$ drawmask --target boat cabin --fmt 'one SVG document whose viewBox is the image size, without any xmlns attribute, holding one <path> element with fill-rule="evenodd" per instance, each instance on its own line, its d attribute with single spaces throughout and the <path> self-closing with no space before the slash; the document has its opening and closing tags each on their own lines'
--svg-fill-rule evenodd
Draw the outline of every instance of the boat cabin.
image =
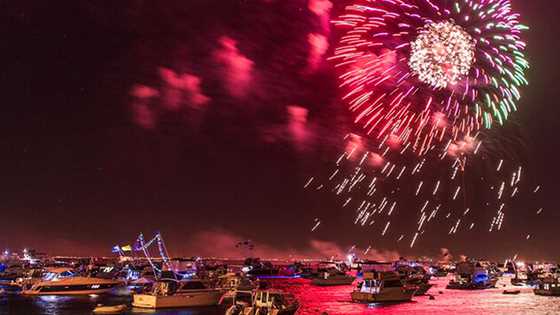
<svg viewBox="0 0 560 315">
<path fill-rule="evenodd" d="M 364 281 L 358 284 L 358 291 L 363 293 L 378 294 L 382 289 L 387 288 L 403 288 L 403 284 L 400 277 L 397 273 L 393 272 L 365 272 L 364 275 Z"/>
</svg>

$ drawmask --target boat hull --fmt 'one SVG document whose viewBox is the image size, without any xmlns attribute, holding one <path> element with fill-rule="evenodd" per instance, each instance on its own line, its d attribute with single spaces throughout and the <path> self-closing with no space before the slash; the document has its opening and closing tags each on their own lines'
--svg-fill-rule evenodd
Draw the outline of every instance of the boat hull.
<svg viewBox="0 0 560 315">
<path fill-rule="evenodd" d="M 123 312 L 127 309 L 127 306 L 123 304 L 124 305 L 108 306 L 104 306 L 96 307 L 93 311 L 94 314 L 119 314 Z"/>
<path fill-rule="evenodd" d="M 218 304 L 223 294 L 222 290 L 200 290 L 198 291 L 181 293 L 177 293 L 173 295 L 166 296 L 147 294 L 134 294 L 132 304 L 134 307 L 155 309 L 164 308 L 177 308 L 186 307 L 209 306 L 214 306 Z"/>
<path fill-rule="evenodd" d="M 251 306 L 242 308 L 238 308 L 236 305 L 229 307 L 226 311 L 225 315 L 249 315 L 260 314 L 259 309 Z M 285 309 L 280 310 L 276 309 L 268 310 L 264 309 L 267 315 L 294 315 L 297 311 L 299 307 L 297 306 L 292 306 Z"/>
<path fill-rule="evenodd" d="M 114 288 L 110 288 L 106 289 L 84 290 L 67 291 L 63 290 L 57 291 L 51 291 L 45 292 L 30 290 L 26 290 L 22 291 L 23 296 L 24 295 L 34 296 L 45 295 L 81 295 L 102 294 L 106 294 L 111 293 Z"/>
<path fill-rule="evenodd" d="M 102 294 L 110 293 L 117 288 L 123 286 L 123 283 L 119 281 L 101 279 L 79 278 L 78 277 L 65 280 L 57 281 L 38 282 L 29 289 L 21 291 L 23 295 L 28 295 L 32 296 L 41 295 L 79 295 Z"/>
<path fill-rule="evenodd" d="M 416 290 L 405 290 L 397 289 L 395 290 L 389 289 L 387 290 L 383 290 L 379 293 L 374 293 L 354 291 L 351 294 L 352 301 L 362 303 L 381 303 L 402 302 L 406 302 L 411 301 L 414 294 Z"/>
<path fill-rule="evenodd" d="M 315 278 L 311 280 L 311 284 L 318 286 L 333 286 L 350 285 L 354 282 L 355 278 L 353 277 L 346 277 L 348 278 L 329 279 Z"/>
<path fill-rule="evenodd" d="M 546 296 L 560 296 L 560 288 L 559 288 L 555 290 L 554 289 L 550 290 L 540 289 L 534 289 L 534 293 L 535 295 Z"/>
</svg>

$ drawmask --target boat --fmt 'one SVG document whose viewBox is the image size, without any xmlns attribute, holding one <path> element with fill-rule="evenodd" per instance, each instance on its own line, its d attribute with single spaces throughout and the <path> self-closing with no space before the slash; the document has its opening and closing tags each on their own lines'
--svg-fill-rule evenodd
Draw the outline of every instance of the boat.
<svg viewBox="0 0 560 315">
<path fill-rule="evenodd" d="M 534 293 L 535 295 L 546 296 L 560 296 L 560 281 L 558 278 L 554 278 L 550 277 L 542 280 L 538 282 L 537 288 L 534 289 Z"/>
<path fill-rule="evenodd" d="M 108 306 L 98 305 L 93 311 L 94 314 L 119 314 L 127 310 L 127 305 L 123 304 L 119 304 L 121 305 Z"/>
<path fill-rule="evenodd" d="M 448 289 L 463 290 L 474 290 L 494 288 L 498 280 L 493 274 L 478 262 L 464 261 L 466 262 L 461 262 L 456 265 L 456 275 L 454 279 L 450 280 L 446 288 Z"/>
<path fill-rule="evenodd" d="M 414 296 L 421 296 L 426 294 L 433 285 L 429 283 L 431 276 L 423 267 L 414 263 L 409 264 L 401 264 L 396 267 L 395 271 L 399 273 L 402 281 L 408 286 L 413 286 L 417 288 Z"/>
<path fill-rule="evenodd" d="M 78 295 L 101 294 L 108 293 L 118 287 L 122 286 L 123 282 L 117 280 L 85 277 L 70 277 L 61 279 L 41 281 L 34 284 L 29 288 L 22 291 L 22 295 Z"/>
<path fill-rule="evenodd" d="M 279 269 L 272 264 L 272 263 L 267 261 L 263 261 L 259 258 L 246 258 L 244 262 L 244 266 L 241 270 L 246 273 L 246 275 L 257 278 L 263 278 L 275 276 L 279 275 Z"/>
<path fill-rule="evenodd" d="M 117 280 L 92 277 L 75 276 L 74 272 L 68 268 L 48 268 L 44 274 L 42 279 L 38 280 L 32 280 L 24 281 L 22 295 L 83 295 L 108 293 L 117 288 L 123 286 L 124 282 Z"/>
<path fill-rule="evenodd" d="M 355 281 L 355 277 L 346 274 L 341 272 L 323 272 L 321 276 L 315 277 L 312 278 L 311 283 L 318 286 L 331 286 L 346 285 L 350 285 Z"/>
<path fill-rule="evenodd" d="M 509 295 L 516 295 L 521 293 L 521 291 L 519 290 L 509 290 L 507 289 L 503 291 L 502 294 Z"/>
<path fill-rule="evenodd" d="M 213 306 L 218 304 L 224 292 L 221 288 L 210 288 L 203 282 L 199 280 L 187 280 L 180 281 L 172 279 L 163 279 L 155 283 L 152 292 L 141 294 L 133 294 L 133 300 L 132 304 L 134 307 L 155 309 L 164 308 L 173 308 L 203 306 Z"/>
<path fill-rule="evenodd" d="M 232 273 L 228 273 L 223 275 L 218 278 L 217 287 L 221 288 L 224 292 L 219 304 L 223 304 L 232 301 L 235 295 L 238 290 L 243 291 L 251 291 L 258 288 L 260 281 L 253 281 L 247 277 L 246 277 L 241 274 Z"/>
<path fill-rule="evenodd" d="M 257 290 L 255 291 L 237 291 L 234 297 L 233 305 L 230 306 L 226 311 L 225 315 L 292 315 L 296 313 L 299 308 L 299 303 L 292 295 L 279 290 Z"/>
<path fill-rule="evenodd" d="M 358 284 L 357 288 L 351 293 L 352 302 L 369 303 L 400 302 L 411 301 L 413 296 L 417 289 L 416 287 L 406 286 L 398 273 L 390 271 L 382 272 L 364 272 L 364 280 Z"/>
</svg>

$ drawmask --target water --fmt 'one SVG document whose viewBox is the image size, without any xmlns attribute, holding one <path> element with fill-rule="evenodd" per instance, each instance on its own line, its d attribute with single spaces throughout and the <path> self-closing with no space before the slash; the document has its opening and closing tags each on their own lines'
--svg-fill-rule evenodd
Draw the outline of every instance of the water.
<svg viewBox="0 0 560 315">
<path fill-rule="evenodd" d="M 294 294 L 302 305 L 298 313 L 300 315 L 315 314 L 319 315 L 325 312 L 329 314 L 397 314 L 432 315 L 436 314 L 473 315 L 533 315 L 560 314 L 560 297 L 544 297 L 534 295 L 531 289 L 522 287 L 520 295 L 506 295 L 502 294 L 504 282 L 499 282 L 497 289 L 478 291 L 454 291 L 445 289 L 447 279 L 434 280 L 435 286 L 428 292 L 435 296 L 435 300 L 431 300 L 427 297 L 415 297 L 413 302 L 389 305 L 370 305 L 351 303 L 350 298 L 351 286 L 331 287 L 319 287 L 311 286 L 307 280 L 299 279 L 295 280 L 284 280 L 274 282 L 274 287 L 284 289 Z M 94 307 L 98 304 L 121 304 L 130 302 L 130 297 L 59 297 L 51 296 L 37 297 L 5 296 L 0 298 L 0 314 L 44 315 L 91 315 Z M 132 309 L 124 314 L 188 315 L 213 315 L 224 314 L 224 308 L 201 308 L 185 310 L 169 310 L 159 311 Z"/>
</svg>

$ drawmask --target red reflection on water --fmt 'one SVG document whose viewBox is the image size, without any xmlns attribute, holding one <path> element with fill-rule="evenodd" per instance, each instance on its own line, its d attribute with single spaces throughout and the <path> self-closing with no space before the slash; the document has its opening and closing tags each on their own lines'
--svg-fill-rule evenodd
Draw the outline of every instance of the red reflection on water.
<svg viewBox="0 0 560 315">
<path fill-rule="evenodd" d="M 318 287 L 310 284 L 309 280 L 299 279 L 286 281 L 275 281 L 272 286 L 293 293 L 299 301 L 301 306 L 298 315 L 319 314 L 380 314 L 384 315 L 391 314 L 408 314 L 423 315 L 446 314 L 460 315 L 481 314 L 493 314 L 514 315 L 529 314 L 533 315 L 542 314 L 560 314 L 560 298 L 535 296 L 530 288 L 523 288 L 520 295 L 506 295 L 502 294 L 506 282 L 500 283 L 496 289 L 476 291 L 445 290 L 448 279 L 439 279 L 434 282 L 434 287 L 428 292 L 436 298 L 431 301 L 428 296 L 414 297 L 412 302 L 385 305 L 377 304 L 361 304 L 352 302 L 350 296 L 353 286 Z"/>
</svg>

